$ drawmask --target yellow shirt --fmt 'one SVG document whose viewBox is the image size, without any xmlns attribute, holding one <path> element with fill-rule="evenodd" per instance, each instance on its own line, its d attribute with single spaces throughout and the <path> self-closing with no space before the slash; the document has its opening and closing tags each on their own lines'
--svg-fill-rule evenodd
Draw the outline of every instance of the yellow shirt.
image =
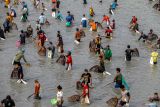
<svg viewBox="0 0 160 107">
<path fill-rule="evenodd" d="M 94 13 L 93 8 L 90 8 L 89 13 L 90 11 L 90 15 L 94 15 Z"/>
<path fill-rule="evenodd" d="M 157 62 L 158 58 L 158 52 L 152 52 L 151 55 L 152 59 L 153 57 L 153 62 Z"/>
</svg>

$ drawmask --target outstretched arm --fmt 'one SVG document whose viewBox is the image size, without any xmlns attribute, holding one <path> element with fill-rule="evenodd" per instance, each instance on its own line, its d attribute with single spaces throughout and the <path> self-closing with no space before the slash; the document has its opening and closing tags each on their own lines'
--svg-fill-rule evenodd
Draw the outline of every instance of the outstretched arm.
<svg viewBox="0 0 160 107">
<path fill-rule="evenodd" d="M 26 64 L 27 62 L 25 58 L 23 54 L 23 59 Z"/>
<path fill-rule="evenodd" d="M 58 62 L 61 56 L 55 61 Z"/>
</svg>

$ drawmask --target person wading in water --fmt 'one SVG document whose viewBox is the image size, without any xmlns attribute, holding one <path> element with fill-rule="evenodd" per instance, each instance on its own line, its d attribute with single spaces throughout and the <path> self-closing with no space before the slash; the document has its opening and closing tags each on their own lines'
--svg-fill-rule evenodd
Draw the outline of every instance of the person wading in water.
<svg viewBox="0 0 160 107">
<path fill-rule="evenodd" d="M 40 94 L 40 84 L 38 80 L 35 80 L 35 84 L 34 85 L 35 89 L 34 96 L 35 99 L 41 99 Z"/>
<path fill-rule="evenodd" d="M 120 68 L 116 68 L 116 71 L 117 73 L 114 79 L 115 84 L 115 88 L 120 88 L 122 85 L 122 75 L 120 71 L 122 70 Z"/>
<path fill-rule="evenodd" d="M 72 52 L 68 51 L 66 64 L 67 64 L 66 70 L 70 71 L 72 68 L 72 58 L 71 53 Z"/>
<path fill-rule="evenodd" d="M 5 99 L 1 101 L 1 105 L 0 106 L 5 107 L 15 107 L 15 103 L 13 99 L 12 100 L 10 95 L 7 95 L 6 99 Z"/>
<path fill-rule="evenodd" d="M 128 45 L 126 50 L 125 51 L 126 55 L 125 53 L 126 57 L 125 58 L 126 60 L 127 61 L 131 61 L 132 54 L 133 50 L 131 48 L 130 50 L 130 45 Z"/>
<path fill-rule="evenodd" d="M 61 34 L 60 31 L 57 31 L 57 45 L 58 51 L 59 53 L 63 53 L 64 52 L 63 45 L 63 39 Z"/>
<path fill-rule="evenodd" d="M 57 88 L 57 107 L 62 107 L 63 101 L 63 94 L 62 87 L 59 85 Z"/>
</svg>

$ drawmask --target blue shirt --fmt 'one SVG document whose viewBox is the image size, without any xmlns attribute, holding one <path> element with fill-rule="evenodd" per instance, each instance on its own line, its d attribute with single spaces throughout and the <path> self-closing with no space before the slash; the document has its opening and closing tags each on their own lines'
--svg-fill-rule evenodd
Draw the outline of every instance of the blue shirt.
<svg viewBox="0 0 160 107">
<path fill-rule="evenodd" d="M 112 9 L 115 9 L 117 7 L 117 3 L 115 2 L 113 2 L 111 6 Z"/>
<path fill-rule="evenodd" d="M 66 17 L 66 21 L 68 22 L 72 22 L 73 21 L 73 17 L 70 15 Z"/>
<path fill-rule="evenodd" d="M 81 23 L 82 23 L 82 27 L 87 27 L 87 20 L 84 16 L 84 18 L 82 18 Z"/>
</svg>

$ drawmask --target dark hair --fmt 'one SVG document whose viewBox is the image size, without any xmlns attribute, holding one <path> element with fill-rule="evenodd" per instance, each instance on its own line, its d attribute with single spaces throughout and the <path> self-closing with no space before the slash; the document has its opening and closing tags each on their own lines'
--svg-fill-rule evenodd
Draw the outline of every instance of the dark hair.
<svg viewBox="0 0 160 107">
<path fill-rule="evenodd" d="M 11 96 L 9 94 L 8 96 L 7 94 L 6 99 L 11 100 Z"/>
<path fill-rule="evenodd" d="M 123 85 L 121 85 L 120 88 L 123 89 L 126 87 Z"/>
<path fill-rule="evenodd" d="M 83 17 L 85 17 L 85 14 L 83 14 Z"/>
<path fill-rule="evenodd" d="M 158 95 L 158 93 L 156 92 L 153 94 Z"/>
<path fill-rule="evenodd" d="M 120 72 L 122 70 L 120 68 L 116 68 L 116 71 Z"/>
<path fill-rule="evenodd" d="M 68 14 L 70 14 L 70 11 L 67 11 Z"/>
<path fill-rule="evenodd" d="M 60 33 L 60 31 L 57 31 L 57 33 Z"/>
<path fill-rule="evenodd" d="M 52 48 L 50 47 L 48 47 L 48 50 L 52 50 Z"/>
<path fill-rule="evenodd" d="M 76 28 L 76 31 L 79 31 L 79 28 Z"/>
<path fill-rule="evenodd" d="M 71 55 L 71 51 L 68 51 L 68 55 Z"/>
<path fill-rule="evenodd" d="M 23 30 L 21 30 L 21 33 L 23 33 Z"/>
<path fill-rule="evenodd" d="M 50 40 L 49 44 L 53 44 Z"/>
<path fill-rule="evenodd" d="M 36 80 L 35 79 L 35 83 L 38 83 L 40 81 Z"/>
<path fill-rule="evenodd" d="M 88 72 L 88 69 L 84 69 L 85 72 Z"/>
<path fill-rule="evenodd" d="M 127 48 L 130 48 L 130 45 L 128 45 Z"/>
<path fill-rule="evenodd" d="M 60 86 L 57 86 L 58 91 L 59 90 L 62 90 L 62 86 L 58 85 Z"/>
</svg>

